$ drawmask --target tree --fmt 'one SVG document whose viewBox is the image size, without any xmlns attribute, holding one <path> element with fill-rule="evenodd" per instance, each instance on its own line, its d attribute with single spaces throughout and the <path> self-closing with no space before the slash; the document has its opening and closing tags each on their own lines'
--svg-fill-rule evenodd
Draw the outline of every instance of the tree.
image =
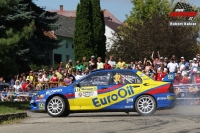
<svg viewBox="0 0 200 133">
<path fill-rule="evenodd" d="M 29 39 L 30 39 L 33 34 L 34 24 L 34 20 L 33 12 L 31 11 L 26 11 L 27 5 L 28 4 L 21 4 L 20 5 L 19 0 L 1 0 L 0 3 L 1 7 L 0 8 L 1 9 L 0 16 L 0 65 L 1 67 L 0 76 L 5 76 L 9 77 L 13 74 L 17 74 L 19 65 L 16 61 L 17 60 L 17 56 L 18 51 L 23 44 L 23 43 Z"/>
<path fill-rule="evenodd" d="M 178 57 L 184 56 L 186 59 L 190 59 L 196 55 L 198 48 L 197 42 L 199 27 L 172 27 L 168 26 L 168 22 L 173 20 L 174 21 L 178 19 L 169 18 L 170 9 L 172 12 L 174 3 L 163 0 L 160 1 L 160 4 L 154 5 L 156 0 L 150 1 L 146 0 L 146 2 L 142 2 L 135 0 L 131 1 L 135 4 L 135 6 L 132 13 L 126 22 L 114 36 L 113 41 L 116 43 L 112 46 L 116 47 L 109 53 L 111 54 L 115 54 L 116 57 L 121 57 L 127 61 L 138 60 L 143 60 L 143 58 L 150 58 L 152 52 L 160 51 L 162 57 L 163 56 L 171 57 L 171 55 L 174 54 Z M 150 14 L 146 15 L 146 8 L 150 10 Z M 132 20 L 136 20 L 140 20 L 135 22 Z M 161 8 L 164 11 L 160 11 Z"/>
<path fill-rule="evenodd" d="M 74 46 L 75 60 L 81 60 L 83 56 L 89 57 L 94 54 L 94 51 L 92 51 L 96 48 L 93 45 L 93 38 L 92 33 L 93 35 L 92 28 L 91 11 L 91 5 L 90 1 L 86 0 L 80 0 L 80 4 L 77 7 L 77 13 L 75 25 L 74 38 Z"/>
<path fill-rule="evenodd" d="M 50 38 L 43 33 L 57 30 L 60 26 L 62 24 L 58 24 L 56 23 L 58 19 L 56 16 L 58 14 L 54 12 L 50 12 L 46 11 L 40 7 L 38 7 L 34 2 L 33 4 L 32 0 L 23 0 L 19 3 L 28 4 L 27 8 L 25 9 L 28 11 L 33 11 L 33 16 L 35 17 L 34 22 L 35 22 L 34 35 L 27 41 L 26 42 L 22 48 L 21 46 L 19 52 L 18 56 L 19 58 L 18 62 L 31 64 L 44 65 L 50 65 L 50 59 L 49 61 L 47 56 L 46 58 L 46 54 L 50 51 L 61 46 L 64 42 L 63 40 L 55 39 Z"/>
<path fill-rule="evenodd" d="M 96 52 L 98 57 L 102 57 L 102 58 L 104 62 L 105 57 L 106 47 L 106 38 L 104 34 L 105 34 L 105 30 L 104 15 L 102 11 L 101 10 L 100 4 L 100 0 L 92 0 L 92 14 L 93 22 L 92 20 L 93 24 L 92 22 L 93 30 L 93 34 L 94 42 L 93 44 L 95 49 L 94 50 L 95 54 Z"/>
</svg>

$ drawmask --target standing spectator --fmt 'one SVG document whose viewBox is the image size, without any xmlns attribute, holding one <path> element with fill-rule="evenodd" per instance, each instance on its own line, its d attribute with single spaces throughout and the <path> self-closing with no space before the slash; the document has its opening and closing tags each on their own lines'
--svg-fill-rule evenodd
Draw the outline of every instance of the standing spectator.
<svg viewBox="0 0 200 133">
<path fill-rule="evenodd" d="M 110 64 L 108 63 L 108 59 L 105 60 L 104 68 L 105 70 L 110 69 L 112 68 Z"/>
<path fill-rule="evenodd" d="M 151 56 L 151 60 L 152 58 L 154 68 L 157 69 L 159 67 L 160 61 L 159 63 L 160 58 L 160 54 L 159 51 L 157 51 L 158 57 L 154 58 L 154 51 L 153 51 Z"/>
<path fill-rule="evenodd" d="M 11 77 L 10 84 L 12 86 L 16 85 L 15 84 L 15 78 L 13 77 Z"/>
<path fill-rule="evenodd" d="M 76 81 L 75 77 L 72 73 L 72 71 L 69 71 L 69 78 L 73 79 L 72 80 L 72 83 Z"/>
<path fill-rule="evenodd" d="M 66 64 L 66 68 L 68 72 L 74 69 L 73 68 L 72 60 L 68 60 L 70 61 Z"/>
<path fill-rule="evenodd" d="M 193 58 L 193 63 L 191 65 L 191 71 L 190 75 L 191 79 L 191 82 L 194 82 L 194 74 L 196 74 L 198 70 L 198 67 L 197 58 Z"/>
<path fill-rule="evenodd" d="M 83 66 L 79 63 L 81 62 L 77 61 L 77 65 L 75 67 L 76 71 L 80 70 L 83 71 Z"/>
<path fill-rule="evenodd" d="M 56 87 L 57 83 L 53 83 L 54 82 L 58 82 L 59 80 L 59 78 L 58 78 L 56 73 L 54 71 L 52 78 L 51 76 L 50 82 L 52 82 L 52 85 L 51 83 L 50 87 Z"/>
<path fill-rule="evenodd" d="M 50 80 L 53 75 L 53 71 L 51 70 L 49 70 L 48 80 L 49 79 Z"/>
<path fill-rule="evenodd" d="M 167 68 L 167 66 L 169 62 L 168 63 L 168 58 L 166 56 L 164 59 L 164 67 Z"/>
<path fill-rule="evenodd" d="M 113 60 L 113 56 L 110 56 L 110 61 L 109 59 L 108 64 L 110 64 L 112 68 L 115 66 L 116 66 L 116 62 Z"/>
<path fill-rule="evenodd" d="M 97 69 L 104 69 L 104 64 L 100 61 L 102 60 L 101 57 L 98 57 L 97 60 L 98 61 L 97 64 Z"/>
<path fill-rule="evenodd" d="M 165 76 L 168 75 L 164 72 L 164 68 L 163 66 L 159 72 L 158 71 L 156 78 L 157 76 L 157 81 L 162 81 Z"/>
<path fill-rule="evenodd" d="M 132 62 L 134 61 L 130 62 L 130 68 L 132 69 L 136 69 L 136 66 L 134 62 Z"/>
<path fill-rule="evenodd" d="M 64 62 L 60 62 L 59 67 L 58 65 L 57 70 L 64 70 L 63 63 Z"/>
<path fill-rule="evenodd" d="M 91 56 L 91 60 L 89 62 L 89 70 L 93 70 L 97 69 L 97 64 L 95 60 L 95 56 Z"/>
<path fill-rule="evenodd" d="M 178 64 L 175 62 L 174 58 L 171 58 L 171 62 L 169 64 L 168 62 L 167 68 L 168 68 L 170 73 L 176 73 L 178 68 Z"/>
<path fill-rule="evenodd" d="M 186 63 L 184 58 L 181 58 L 181 62 L 179 64 L 179 69 L 181 72 L 181 73 L 183 77 L 186 73 L 187 75 L 187 67 L 189 67 Z"/>
<path fill-rule="evenodd" d="M 88 70 L 89 64 L 86 57 L 83 57 L 82 62 L 83 60 L 82 64 L 83 66 L 83 70 L 84 72 L 87 68 Z"/>
<path fill-rule="evenodd" d="M 162 68 L 163 70 L 164 68 L 164 72 L 167 73 L 168 73 L 167 67 L 166 69 L 164 66 L 164 64 L 161 64 L 159 68 L 158 67 L 157 72 L 160 72 Z"/>
<path fill-rule="evenodd" d="M 3 91 L 4 89 L 5 79 L 4 81 L 3 77 L 0 77 L 0 91 Z"/>
<path fill-rule="evenodd" d="M 33 71 L 30 71 L 28 76 L 26 78 L 33 82 L 36 82 L 34 80 Z"/>
<path fill-rule="evenodd" d="M 140 71 L 142 71 L 142 61 L 138 61 L 137 64 L 136 69 Z"/>
<path fill-rule="evenodd" d="M 120 57 L 119 60 L 117 64 L 119 69 L 124 69 L 126 65 L 127 64 L 123 61 L 122 60 Z"/>
<path fill-rule="evenodd" d="M 82 71 L 79 70 L 76 76 L 75 77 L 76 80 L 78 80 L 82 78 L 83 78 Z"/>
<path fill-rule="evenodd" d="M 22 90 L 23 92 L 27 92 L 31 90 L 33 86 L 32 85 L 30 81 L 30 79 L 26 79 L 26 83 L 25 81 L 22 85 Z"/>
</svg>

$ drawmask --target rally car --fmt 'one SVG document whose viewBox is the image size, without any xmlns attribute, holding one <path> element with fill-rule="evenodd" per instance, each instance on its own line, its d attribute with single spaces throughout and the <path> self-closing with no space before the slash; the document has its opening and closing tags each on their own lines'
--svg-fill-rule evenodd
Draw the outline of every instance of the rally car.
<svg viewBox="0 0 200 133">
<path fill-rule="evenodd" d="M 174 79 L 175 74 L 169 74 L 161 81 L 156 81 L 150 77 L 146 75 L 140 71 L 136 70 L 122 70 L 118 69 L 116 70 L 97 70 L 92 72 L 83 78 L 79 80 L 68 86 L 64 86 L 56 88 L 49 89 L 38 92 L 32 99 L 30 103 L 30 107 L 31 111 L 46 111 L 49 115 L 54 117 L 67 116 L 71 113 L 95 112 L 111 112 L 109 111 L 118 112 L 137 112 L 141 115 L 149 115 L 153 114 L 156 110 L 163 109 L 170 109 L 175 106 L 176 98 L 174 91 L 173 85 L 172 83 Z"/>
</svg>

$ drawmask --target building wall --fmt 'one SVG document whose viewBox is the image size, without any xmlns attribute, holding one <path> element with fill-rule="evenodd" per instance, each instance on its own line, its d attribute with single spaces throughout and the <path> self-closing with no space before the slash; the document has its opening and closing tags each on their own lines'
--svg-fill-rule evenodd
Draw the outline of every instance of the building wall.
<svg viewBox="0 0 200 133">
<path fill-rule="evenodd" d="M 74 63 L 74 55 L 73 42 L 73 38 L 70 38 L 58 36 L 58 39 L 64 39 L 66 43 L 62 45 L 62 46 L 58 48 L 53 50 L 52 55 L 52 65 L 56 64 L 55 63 L 55 59 L 56 60 L 58 64 L 60 61 L 58 61 L 61 60 L 62 61 L 64 65 L 69 61 L 70 58 Z M 59 58 L 60 55 L 61 57 L 61 59 L 60 59 Z"/>
<path fill-rule="evenodd" d="M 113 30 L 109 27 L 106 25 L 105 26 L 105 35 L 107 39 L 106 40 L 106 49 L 108 52 L 111 48 L 113 43 L 111 39 L 109 38 L 113 38 L 112 32 L 113 34 L 114 32 L 114 30 Z"/>
</svg>

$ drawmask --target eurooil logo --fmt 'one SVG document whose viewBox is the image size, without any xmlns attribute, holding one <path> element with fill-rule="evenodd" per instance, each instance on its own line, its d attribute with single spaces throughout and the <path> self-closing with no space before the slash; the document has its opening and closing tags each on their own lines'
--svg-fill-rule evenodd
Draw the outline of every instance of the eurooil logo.
<svg viewBox="0 0 200 133">
<path fill-rule="evenodd" d="M 179 18 L 177 17 L 185 18 L 187 20 L 193 20 L 194 17 L 198 14 L 198 10 L 193 10 L 193 7 L 190 5 L 186 3 L 184 3 L 178 2 L 175 6 L 174 10 L 173 11 L 172 13 L 171 11 L 170 17 L 175 17 Z"/>
</svg>

